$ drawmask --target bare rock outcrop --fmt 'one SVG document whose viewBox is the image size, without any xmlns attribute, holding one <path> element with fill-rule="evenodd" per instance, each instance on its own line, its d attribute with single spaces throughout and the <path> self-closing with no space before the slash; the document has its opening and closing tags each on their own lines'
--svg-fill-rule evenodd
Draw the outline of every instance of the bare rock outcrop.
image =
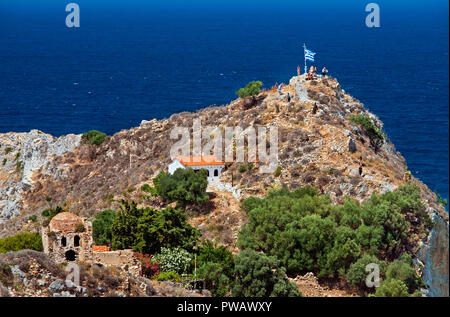
<svg viewBox="0 0 450 317">
<path fill-rule="evenodd" d="M 70 135 L 57 138 L 37 130 L 33 130 L 28 133 L 12 133 L 0 134 L 0 157 L 1 161 L 0 170 L 0 222 L 5 218 L 11 218 L 18 215 L 23 207 L 23 193 L 28 191 L 33 187 L 34 183 L 33 176 L 35 171 L 41 169 L 43 173 L 53 176 L 62 177 L 66 176 L 68 171 L 66 165 L 51 165 L 51 158 L 74 150 L 80 144 L 80 135 Z"/>
</svg>

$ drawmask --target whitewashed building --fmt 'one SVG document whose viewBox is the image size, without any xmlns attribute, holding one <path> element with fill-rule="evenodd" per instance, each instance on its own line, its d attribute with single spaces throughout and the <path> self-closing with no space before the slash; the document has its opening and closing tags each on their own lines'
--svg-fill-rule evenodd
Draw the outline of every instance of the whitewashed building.
<svg viewBox="0 0 450 317">
<path fill-rule="evenodd" d="M 197 170 L 206 169 L 208 173 L 208 181 L 210 182 L 218 180 L 225 166 L 224 162 L 216 159 L 216 157 L 212 155 L 207 156 L 197 157 L 192 156 L 186 157 L 179 157 L 171 162 L 168 166 L 168 170 L 169 174 L 173 174 L 177 169 L 182 168 L 192 168 L 193 170 Z"/>
</svg>

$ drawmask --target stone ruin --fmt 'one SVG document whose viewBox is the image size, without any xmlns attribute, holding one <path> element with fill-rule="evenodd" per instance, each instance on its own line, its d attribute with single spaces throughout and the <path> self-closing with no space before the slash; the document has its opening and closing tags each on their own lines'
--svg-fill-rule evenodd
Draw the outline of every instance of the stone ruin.
<svg viewBox="0 0 450 317">
<path fill-rule="evenodd" d="M 92 235 L 92 223 L 86 219 L 69 212 L 62 212 L 53 217 L 48 226 L 41 229 L 41 233 L 44 252 L 50 256 L 57 263 L 81 261 L 82 262 L 108 266 L 117 266 L 128 271 L 133 274 L 138 275 L 141 273 L 141 265 L 134 255 L 133 250 L 125 250 L 109 251 L 110 248 L 94 246 Z"/>
</svg>

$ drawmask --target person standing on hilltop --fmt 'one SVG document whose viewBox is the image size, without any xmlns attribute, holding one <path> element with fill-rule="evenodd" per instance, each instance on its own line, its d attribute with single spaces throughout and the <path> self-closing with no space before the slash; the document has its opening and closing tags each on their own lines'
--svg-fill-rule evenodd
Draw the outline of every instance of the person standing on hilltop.
<svg viewBox="0 0 450 317">
<path fill-rule="evenodd" d="M 297 73 L 299 77 L 300 75 L 301 69 L 299 65 L 297 68 Z"/>
<path fill-rule="evenodd" d="M 312 80 L 313 78 L 314 68 L 315 67 L 311 66 L 307 75 L 307 79 L 306 77 L 307 80 Z"/>
<path fill-rule="evenodd" d="M 322 76 L 325 77 L 327 75 L 328 71 L 325 66 L 324 68 L 323 66 L 322 72 Z"/>
<path fill-rule="evenodd" d="M 281 83 L 278 87 L 278 92 L 281 96 L 282 92 L 282 88 L 283 84 Z"/>
</svg>

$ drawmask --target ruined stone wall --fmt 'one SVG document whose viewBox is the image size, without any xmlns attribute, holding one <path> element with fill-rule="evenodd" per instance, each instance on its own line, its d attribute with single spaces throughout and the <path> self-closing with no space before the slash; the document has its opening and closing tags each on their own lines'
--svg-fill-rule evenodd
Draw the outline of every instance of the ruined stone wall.
<svg viewBox="0 0 450 317">
<path fill-rule="evenodd" d="M 129 250 L 121 250 L 105 252 L 97 251 L 93 252 L 92 261 L 94 263 L 101 264 L 107 266 L 118 266 L 125 269 L 128 269 L 129 272 L 138 276 L 141 272 L 141 264 L 134 255 L 133 251 L 128 249 Z"/>
</svg>

